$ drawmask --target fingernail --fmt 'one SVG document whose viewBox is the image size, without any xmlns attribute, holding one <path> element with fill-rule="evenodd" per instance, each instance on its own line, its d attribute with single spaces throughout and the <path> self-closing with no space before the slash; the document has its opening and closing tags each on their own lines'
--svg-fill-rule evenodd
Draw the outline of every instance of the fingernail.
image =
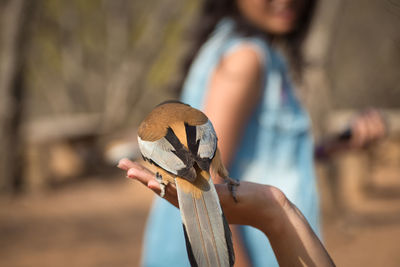
<svg viewBox="0 0 400 267">
<path fill-rule="evenodd" d="M 128 170 L 127 175 L 129 178 L 135 177 L 136 176 L 135 172 L 136 171 L 132 168 Z"/>
</svg>

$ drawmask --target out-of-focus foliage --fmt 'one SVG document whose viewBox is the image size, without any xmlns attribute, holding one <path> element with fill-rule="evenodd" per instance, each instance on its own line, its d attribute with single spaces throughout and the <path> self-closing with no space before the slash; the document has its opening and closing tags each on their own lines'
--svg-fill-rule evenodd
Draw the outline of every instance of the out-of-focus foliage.
<svg viewBox="0 0 400 267">
<path fill-rule="evenodd" d="M 0 187 L 18 182 L 18 186 L 36 187 L 30 184 L 45 184 L 59 173 L 52 170 L 52 162 L 58 161 L 77 173 L 82 174 L 81 169 L 96 169 L 100 165 L 105 165 L 102 161 L 104 147 L 122 131 L 126 131 L 131 140 L 135 138 L 134 128 L 147 112 L 155 105 L 164 100 L 177 97 L 177 90 L 169 90 L 179 78 L 181 59 L 188 45 L 186 35 L 198 9 L 198 0 L 157 0 L 141 1 L 119 0 L 30 0 L 9 0 L 0 2 L 0 25 L 2 29 L 0 48 L 1 65 L 0 73 L 10 81 L 0 91 L 6 95 L 3 99 L 0 111 L 0 124 L 5 130 L 0 136 L 0 141 L 9 147 L 1 146 L 9 154 L 1 153 L 8 161 L 0 159 L 0 163 L 12 170 L 23 170 L 15 164 L 29 163 L 23 175 L 14 175 L 12 171 L 6 171 L 7 175 L 0 175 Z M 54 151 L 69 151 L 69 157 L 64 153 L 55 157 Z M 23 150 L 18 158 L 15 151 L 18 146 Z M 64 176 L 79 176 L 63 170 Z M 79 162 L 80 168 L 76 166 L 70 162 Z M 75 156 L 76 160 L 66 160 Z M 60 150 L 56 147 L 69 148 Z M 20 35 L 25 38 L 15 38 Z"/>
<path fill-rule="evenodd" d="M 57 0 L 42 0 L 38 1 L 34 19 L 31 24 L 32 38 L 29 54 L 28 109 L 28 119 L 61 114 L 98 113 L 102 116 L 102 130 L 108 131 L 128 121 L 135 122 L 142 117 L 140 111 L 145 112 L 160 100 L 176 96 L 165 88 L 176 78 L 182 53 L 185 49 L 183 34 L 195 14 L 197 3 L 193 1 L 174 1 L 170 0 L 148 1 L 106 0 L 73 0 L 69 1 Z"/>
</svg>

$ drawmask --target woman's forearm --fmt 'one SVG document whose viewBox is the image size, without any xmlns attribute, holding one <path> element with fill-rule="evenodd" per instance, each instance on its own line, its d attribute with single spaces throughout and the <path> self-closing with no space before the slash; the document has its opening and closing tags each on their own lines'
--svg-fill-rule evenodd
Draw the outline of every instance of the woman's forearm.
<svg viewBox="0 0 400 267">
<path fill-rule="evenodd" d="M 230 225 L 230 227 L 232 235 L 232 239 L 234 247 L 236 261 L 235 259 L 235 267 L 246 267 L 251 265 L 249 257 L 247 253 L 247 251 L 242 239 L 242 236 L 240 232 L 239 226 L 235 225 Z"/>
<path fill-rule="evenodd" d="M 237 197 L 238 203 L 234 202 L 227 187 L 223 185 L 216 186 L 225 215 L 230 223 L 249 225 L 259 229 L 268 237 L 277 259 L 280 266 L 335 266 L 332 260 L 317 236 L 315 234 L 302 214 L 286 197 L 279 189 L 269 186 L 242 182 L 239 188 Z"/>
<path fill-rule="evenodd" d="M 282 213 L 281 222 L 280 227 L 275 227 L 275 233 L 269 228 L 264 228 L 263 231 L 268 237 L 280 266 L 335 266 L 332 260 L 317 236 L 315 234 L 306 220 L 299 210 L 294 205 L 290 204 Z"/>
</svg>

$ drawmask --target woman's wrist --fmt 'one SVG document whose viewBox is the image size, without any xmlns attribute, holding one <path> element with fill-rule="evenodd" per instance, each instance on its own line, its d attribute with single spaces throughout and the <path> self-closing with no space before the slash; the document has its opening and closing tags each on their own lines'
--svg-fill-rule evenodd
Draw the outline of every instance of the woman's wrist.
<svg viewBox="0 0 400 267">
<path fill-rule="evenodd" d="M 222 184 L 216 185 L 216 189 L 218 193 L 222 207 L 227 218 L 231 224 L 239 224 L 252 226 L 262 231 L 268 236 L 277 234 L 282 230 L 282 226 L 292 208 L 292 204 L 280 190 L 275 187 L 245 182 L 244 182 L 239 185 L 237 192 L 237 196 L 238 202 L 235 202 L 232 197 L 231 193 L 226 185 Z"/>
</svg>

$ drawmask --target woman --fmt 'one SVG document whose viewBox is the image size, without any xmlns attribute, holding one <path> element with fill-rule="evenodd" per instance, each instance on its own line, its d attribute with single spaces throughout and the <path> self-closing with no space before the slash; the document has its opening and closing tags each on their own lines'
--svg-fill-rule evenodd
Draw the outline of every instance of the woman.
<svg viewBox="0 0 400 267">
<path fill-rule="evenodd" d="M 295 204 L 304 215 L 315 232 L 319 235 L 319 218 L 318 197 L 313 166 L 314 149 L 310 131 L 310 119 L 301 106 L 296 96 L 285 59 L 277 48 L 283 48 L 296 77 L 300 79 L 302 65 L 301 46 L 308 29 L 316 0 L 212 0 L 204 2 L 203 11 L 194 51 L 189 59 L 190 67 L 183 86 L 182 101 L 205 112 L 212 122 L 219 138 L 219 146 L 225 164 L 229 166 L 230 176 L 240 180 L 272 185 L 282 190 L 289 200 Z M 150 215 L 146 232 L 143 262 L 143 266 L 190 266 L 187 258 L 179 211 L 162 199 L 156 199 Z M 264 234 L 252 227 L 232 227 L 237 266 L 278 266 L 277 262 Z M 329 143 L 329 150 L 321 146 L 319 155 L 327 155 L 336 146 Z"/>
</svg>

